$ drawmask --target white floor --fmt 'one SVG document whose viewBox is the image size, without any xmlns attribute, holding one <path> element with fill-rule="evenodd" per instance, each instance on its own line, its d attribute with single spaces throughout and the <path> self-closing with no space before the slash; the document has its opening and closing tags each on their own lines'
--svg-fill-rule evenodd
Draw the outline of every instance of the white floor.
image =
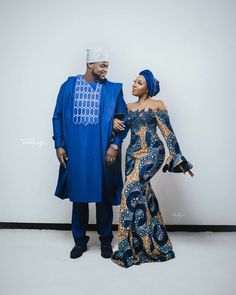
<svg viewBox="0 0 236 295">
<path fill-rule="evenodd" d="M 109 259 L 105 259 L 100 256 L 99 242 L 97 232 L 88 232 L 90 238 L 88 251 L 84 253 L 81 258 L 73 260 L 69 258 L 69 253 L 74 244 L 69 231 L 36 230 L 1 230 L 0 231 L 0 295 L 7 295 L 73 295 L 91 295 L 95 294 L 108 295 L 122 294 L 127 295 L 140 294 L 185 295 L 236 295 L 236 233 L 215 233 L 207 232 L 201 233 L 173 232 L 169 233 L 177 257 L 169 262 L 143 264 L 139 266 L 134 266 L 128 269 L 124 269 L 116 265 Z M 116 235 L 113 244 L 116 249 Z"/>
</svg>

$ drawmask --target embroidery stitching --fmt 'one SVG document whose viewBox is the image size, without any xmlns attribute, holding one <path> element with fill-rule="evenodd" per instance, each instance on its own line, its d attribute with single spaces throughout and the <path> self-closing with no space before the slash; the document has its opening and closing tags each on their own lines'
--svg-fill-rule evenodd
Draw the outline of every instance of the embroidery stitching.
<svg viewBox="0 0 236 295">
<path fill-rule="evenodd" d="M 82 75 L 78 75 L 76 80 L 74 96 L 73 118 L 73 122 L 76 126 L 76 124 L 81 124 L 86 126 L 89 125 L 94 125 L 98 124 L 99 120 L 99 112 L 100 98 L 102 86 L 102 84 L 98 83 L 97 84 L 95 91 L 90 84 L 85 81 L 82 77 Z"/>
</svg>

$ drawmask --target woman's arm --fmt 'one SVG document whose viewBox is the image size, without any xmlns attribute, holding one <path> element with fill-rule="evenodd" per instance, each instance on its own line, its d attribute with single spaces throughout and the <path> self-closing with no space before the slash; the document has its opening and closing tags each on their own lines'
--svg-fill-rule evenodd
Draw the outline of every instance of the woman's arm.
<svg viewBox="0 0 236 295">
<path fill-rule="evenodd" d="M 157 124 L 165 140 L 170 154 L 166 161 L 164 166 L 163 168 L 163 172 L 169 171 L 170 172 L 182 172 L 184 173 L 188 171 L 191 176 L 193 176 L 193 173 L 189 170 L 193 167 L 191 163 L 188 162 L 182 154 L 175 134 L 171 125 L 169 117 L 167 108 L 164 102 L 160 100 L 157 103 L 155 114 Z"/>
</svg>

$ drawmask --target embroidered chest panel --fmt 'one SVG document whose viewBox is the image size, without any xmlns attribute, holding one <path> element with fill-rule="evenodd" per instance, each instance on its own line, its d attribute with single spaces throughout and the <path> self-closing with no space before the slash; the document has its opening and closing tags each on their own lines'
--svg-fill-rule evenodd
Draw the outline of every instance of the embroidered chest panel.
<svg viewBox="0 0 236 295">
<path fill-rule="evenodd" d="M 82 75 L 78 75 L 76 80 L 75 87 L 74 95 L 73 118 L 73 122 L 76 126 L 76 124 L 86 125 L 84 126 L 91 125 L 95 125 L 99 123 L 99 113 L 100 99 L 102 87 L 102 84 L 98 83 L 97 84 L 95 89 L 87 82 L 83 79 Z"/>
</svg>

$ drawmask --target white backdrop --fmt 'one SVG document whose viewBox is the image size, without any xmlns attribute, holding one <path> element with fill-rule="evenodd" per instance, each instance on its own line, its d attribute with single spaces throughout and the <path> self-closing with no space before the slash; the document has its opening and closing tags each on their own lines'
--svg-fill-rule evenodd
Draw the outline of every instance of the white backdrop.
<svg viewBox="0 0 236 295">
<path fill-rule="evenodd" d="M 1 126 L 1 173 L 0 222 L 71 222 L 71 204 L 68 200 L 63 201 L 53 196 L 57 179 L 58 165 L 53 147 L 51 119 L 59 87 L 68 76 L 85 72 L 86 47 L 101 46 L 110 50 L 111 62 L 108 78 L 112 81 L 123 82 L 125 99 L 128 103 L 135 100 L 130 94 L 132 82 L 140 70 L 148 68 L 154 72 L 160 81 L 161 89 L 159 97 L 165 101 L 169 109 L 172 123 L 183 153 L 194 166 L 195 177 L 191 179 L 188 175 L 163 174 L 160 170 L 151 182 L 158 198 L 166 224 L 236 224 L 235 171 L 236 164 L 235 139 L 235 99 L 234 88 L 235 83 L 236 39 L 235 35 L 236 19 L 235 14 L 236 2 L 228 0 L 175 0 L 117 1 L 43 0 L 39 1 L 31 0 L 0 0 L 0 23 L 1 43 L 0 47 L 1 103 L 0 114 Z M 91 213 L 90 222 L 95 224 L 94 205 L 91 205 Z M 123 155 L 128 144 L 128 137 L 124 142 Z M 115 223 L 117 219 L 118 207 L 115 207 Z"/>
</svg>

